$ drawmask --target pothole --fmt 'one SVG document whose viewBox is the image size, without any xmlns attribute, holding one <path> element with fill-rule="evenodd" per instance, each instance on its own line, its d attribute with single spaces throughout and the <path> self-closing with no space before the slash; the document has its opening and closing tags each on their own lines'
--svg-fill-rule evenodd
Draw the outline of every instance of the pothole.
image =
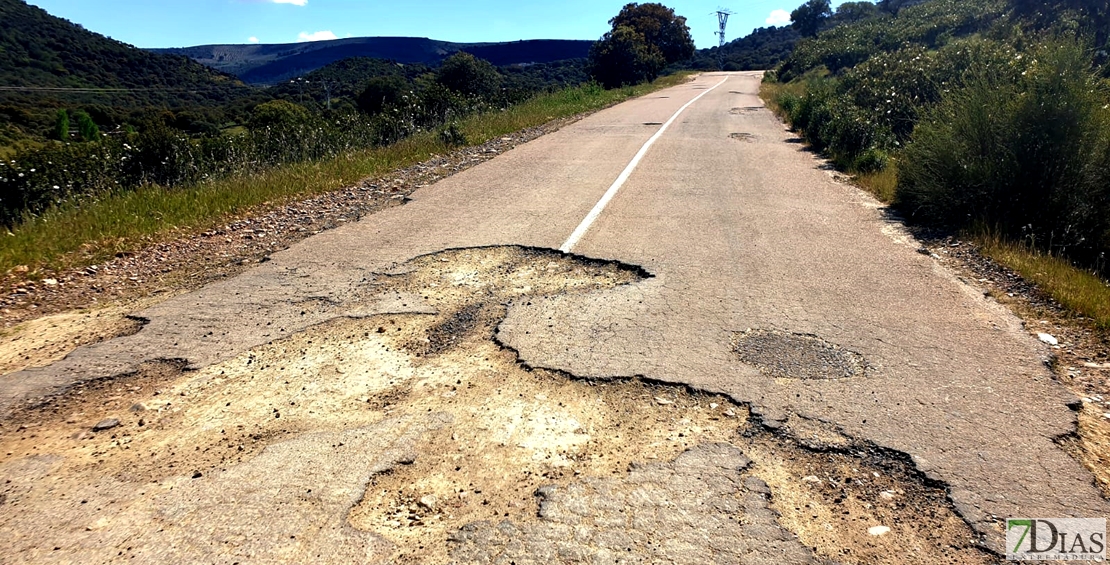
<svg viewBox="0 0 1110 565">
<path fill-rule="evenodd" d="M 754 135 L 750 133 L 742 132 L 734 132 L 729 135 L 730 138 L 741 141 L 750 142 L 754 141 Z"/>
<path fill-rule="evenodd" d="M 591 382 L 520 365 L 514 353 L 499 346 L 493 336 L 508 307 L 548 294 L 604 291 L 648 276 L 634 267 L 513 246 L 449 251 L 413 260 L 367 289 L 371 297 L 401 297 L 424 313 L 361 316 L 336 320 L 249 351 L 229 361 L 146 387 L 73 390 L 68 402 L 82 403 L 76 419 L 67 410 L 40 412 L 36 425 L 0 434 L 1 554 L 113 563 L 153 557 L 172 546 L 184 561 L 206 562 L 341 562 L 345 559 L 395 563 L 485 562 L 497 559 L 566 563 L 608 559 L 731 562 L 799 556 L 790 563 L 835 559 L 842 563 L 989 563 L 990 558 L 976 548 L 976 537 L 949 507 L 942 486 L 925 484 L 906 463 L 852 443 L 827 424 L 790 417 L 783 428 L 806 438 L 808 448 L 749 424 L 748 411 L 724 398 L 636 380 Z M 107 417 L 121 420 L 113 429 L 91 433 L 89 425 Z M 868 529 L 880 525 L 892 528 L 885 536 L 870 536 Z"/>
<path fill-rule="evenodd" d="M 760 106 L 751 106 L 749 107 L 734 107 L 730 109 L 730 115 L 741 115 L 759 111 L 764 108 Z"/>
<path fill-rule="evenodd" d="M 1061 447 L 1091 471 L 1104 496 L 1110 499 L 1110 416 L 1097 403 L 1085 401 L 1079 410 L 1078 419 L 1078 426 L 1076 433 L 1060 438 L 1057 442 Z"/>
<path fill-rule="evenodd" d="M 789 333 L 770 330 L 747 330 L 734 336 L 733 348 L 743 362 L 757 368 L 766 375 L 777 378 L 800 379 L 842 379 L 864 376 L 867 366 L 864 356 L 809 334 Z"/>
<path fill-rule="evenodd" d="M 144 326 L 144 321 L 129 316 L 126 309 L 119 307 L 109 307 L 100 309 L 51 315 L 26 322 L 0 332 L 0 376 L 30 368 L 44 366 L 61 359 L 78 347 L 136 333 Z"/>
</svg>

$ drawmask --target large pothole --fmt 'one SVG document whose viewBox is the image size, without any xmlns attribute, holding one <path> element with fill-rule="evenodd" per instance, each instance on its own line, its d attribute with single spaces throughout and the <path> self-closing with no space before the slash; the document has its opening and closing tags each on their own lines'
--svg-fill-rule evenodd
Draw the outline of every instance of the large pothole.
<svg viewBox="0 0 1110 565">
<path fill-rule="evenodd" d="M 591 382 L 544 370 L 529 370 L 493 339 L 496 327 L 511 304 L 563 292 L 597 292 L 643 279 L 639 269 L 534 249 L 496 247 L 450 251 L 419 258 L 375 282 L 359 312 L 398 300 L 421 313 L 362 316 L 340 319 L 247 352 L 230 361 L 161 381 L 142 372 L 53 400 L 49 410 L 26 408 L 0 432 L 0 552 L 13 562 L 412 562 L 574 562 L 619 557 L 626 561 L 718 562 L 981 563 L 992 559 L 977 549 L 977 538 L 950 508 L 943 488 L 927 484 L 906 464 L 803 419 L 790 418 L 783 429 L 805 437 L 810 449 L 750 424 L 747 410 L 720 397 L 634 380 Z M 96 433 L 90 427 L 110 417 L 120 424 Z"/>
<path fill-rule="evenodd" d="M 145 321 L 128 316 L 130 309 L 116 306 L 46 316 L 0 331 L 0 375 L 5 375 L 29 368 L 44 366 L 61 359 L 78 347 L 136 333 L 143 327 Z"/>
</svg>

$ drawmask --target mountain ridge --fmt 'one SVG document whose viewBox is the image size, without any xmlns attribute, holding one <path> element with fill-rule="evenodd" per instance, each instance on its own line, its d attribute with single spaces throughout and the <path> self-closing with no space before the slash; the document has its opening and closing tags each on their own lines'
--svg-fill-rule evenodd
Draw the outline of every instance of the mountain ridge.
<svg viewBox="0 0 1110 565">
<path fill-rule="evenodd" d="M 405 64 L 422 64 L 434 66 L 453 53 L 465 51 L 499 66 L 535 63 L 547 63 L 564 60 L 586 58 L 593 40 L 536 39 L 502 42 L 458 43 L 418 37 L 398 37 L 380 36 L 351 38 L 311 42 L 274 44 L 212 44 L 187 47 L 147 49 L 154 53 L 186 56 L 213 69 L 233 75 L 250 84 L 273 84 L 297 77 L 343 59 L 353 57 L 367 57 L 390 60 Z"/>
</svg>

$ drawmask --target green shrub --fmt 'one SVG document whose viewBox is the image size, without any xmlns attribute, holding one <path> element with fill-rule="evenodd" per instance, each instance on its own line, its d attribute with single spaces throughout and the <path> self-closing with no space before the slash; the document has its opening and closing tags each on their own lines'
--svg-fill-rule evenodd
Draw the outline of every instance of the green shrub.
<svg viewBox="0 0 1110 565">
<path fill-rule="evenodd" d="M 457 123 L 453 122 L 442 129 L 439 133 L 440 140 L 446 145 L 450 147 L 463 146 L 467 144 L 467 139 L 464 133 L 459 128 Z"/>
<path fill-rule="evenodd" d="M 88 113 L 78 110 L 74 115 L 80 137 L 85 141 L 94 141 L 100 138 L 100 132 L 97 125 Z"/>
<path fill-rule="evenodd" d="M 473 96 L 491 98 L 497 94 L 503 78 L 493 65 L 487 61 L 479 59 L 468 53 L 460 51 L 445 59 L 436 73 L 436 81 L 451 90 L 466 96 Z"/>
<path fill-rule="evenodd" d="M 379 114 L 387 108 L 400 105 L 405 101 L 405 96 L 411 93 L 412 87 L 405 78 L 396 76 L 381 76 L 370 79 L 362 92 L 357 99 L 357 106 L 361 111 L 371 114 Z"/>
<path fill-rule="evenodd" d="M 54 138 L 60 141 L 68 141 L 69 137 L 70 120 L 67 110 L 63 109 L 59 109 L 56 114 L 54 129 Z"/>
<path fill-rule="evenodd" d="M 1014 238 L 1026 237 L 1037 245 L 1055 252 L 1095 253 L 1103 244 L 1110 222 L 1110 117 L 1106 89 L 1092 70 L 1086 49 L 1072 40 L 1048 41 L 1022 57 L 1023 72 L 1015 73 L 1015 68 L 977 63 L 966 86 L 950 91 L 918 124 L 901 164 L 896 201 L 913 219 L 958 227 L 980 223 L 997 227 L 1003 235 Z"/>
<path fill-rule="evenodd" d="M 873 147 L 867 149 L 858 155 L 852 163 L 851 168 L 854 172 L 866 174 L 875 173 L 886 170 L 890 162 L 890 157 L 888 152 Z"/>
<path fill-rule="evenodd" d="M 274 100 L 260 104 L 253 109 L 249 126 L 253 129 L 259 129 L 278 126 L 279 127 L 292 125 L 305 122 L 309 119 L 310 115 L 307 109 L 302 106 L 286 100 Z"/>
</svg>

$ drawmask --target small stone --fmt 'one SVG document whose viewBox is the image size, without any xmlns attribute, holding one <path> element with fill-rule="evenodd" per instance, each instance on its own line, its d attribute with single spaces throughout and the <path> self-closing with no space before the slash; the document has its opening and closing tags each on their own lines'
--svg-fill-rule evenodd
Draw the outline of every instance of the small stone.
<svg viewBox="0 0 1110 565">
<path fill-rule="evenodd" d="M 55 286 L 59 283 L 56 279 L 50 278 L 46 278 L 48 279 L 43 279 L 42 283 L 48 286 Z"/>
<path fill-rule="evenodd" d="M 146 408 L 143 404 L 139 403 L 136 403 L 131 406 L 129 410 L 132 412 L 141 412 L 146 410 Z"/>
<path fill-rule="evenodd" d="M 659 397 L 655 397 L 654 399 L 658 404 L 663 405 L 673 405 L 674 403 L 675 402 Z"/>
<path fill-rule="evenodd" d="M 753 476 L 750 476 L 745 479 L 743 484 L 748 491 L 760 494 L 771 494 L 771 490 L 767 484 L 763 480 Z"/>
<path fill-rule="evenodd" d="M 192 478 L 195 479 L 201 478 L 203 475 L 201 471 L 196 471 L 192 474 Z"/>
<path fill-rule="evenodd" d="M 880 492 L 880 498 L 889 501 L 895 499 L 895 492 L 888 490 Z"/>
<path fill-rule="evenodd" d="M 1105 419 L 1110 420 L 1110 413 L 1104 413 L 1103 416 Z"/>
<path fill-rule="evenodd" d="M 102 431 L 108 430 L 116 427 L 120 425 L 120 420 L 116 418 L 107 418 L 97 423 L 92 429 L 97 432 Z"/>
<path fill-rule="evenodd" d="M 715 403 L 710 403 L 710 409 L 715 409 L 719 407 L 719 404 Z"/>
<path fill-rule="evenodd" d="M 891 528 L 884 526 L 874 526 L 868 529 L 868 533 L 873 536 L 881 536 L 886 534 L 890 532 Z"/>
<path fill-rule="evenodd" d="M 1049 345 L 1054 346 L 1058 345 L 1059 343 L 1058 339 L 1051 335 L 1046 333 L 1038 333 L 1038 338 L 1043 342 Z"/>
<path fill-rule="evenodd" d="M 816 476 L 812 475 L 801 478 L 802 482 L 818 484 L 822 481 Z"/>
<path fill-rule="evenodd" d="M 727 409 L 723 414 L 728 417 L 736 417 L 736 414 L 734 410 L 730 409 Z"/>
<path fill-rule="evenodd" d="M 419 506 L 425 509 L 430 511 L 434 511 L 436 507 L 437 502 L 437 498 L 433 495 L 429 495 L 419 498 Z"/>
</svg>

